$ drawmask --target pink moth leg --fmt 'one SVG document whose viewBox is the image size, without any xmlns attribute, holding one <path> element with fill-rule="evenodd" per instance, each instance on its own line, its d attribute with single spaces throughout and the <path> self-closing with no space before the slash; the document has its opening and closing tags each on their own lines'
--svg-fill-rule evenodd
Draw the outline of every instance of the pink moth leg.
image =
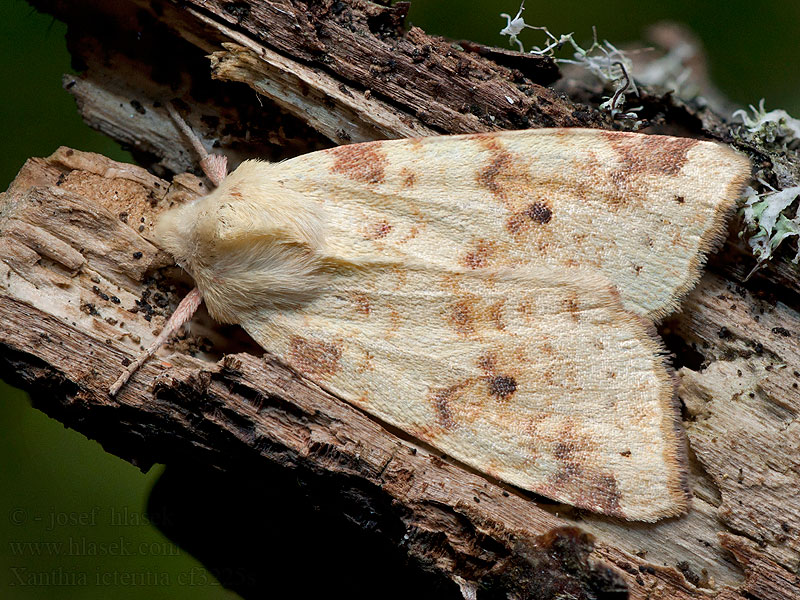
<svg viewBox="0 0 800 600">
<path fill-rule="evenodd" d="M 202 301 L 202 294 L 196 286 L 185 296 L 167 322 L 158 336 L 126 369 L 109 389 L 109 394 L 114 397 L 133 374 L 169 339 L 187 322 L 192 318 Z"/>
</svg>

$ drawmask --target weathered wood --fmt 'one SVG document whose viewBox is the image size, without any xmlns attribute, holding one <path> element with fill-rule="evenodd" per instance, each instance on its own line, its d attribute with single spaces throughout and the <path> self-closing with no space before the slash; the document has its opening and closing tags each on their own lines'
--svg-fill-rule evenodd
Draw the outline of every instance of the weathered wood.
<svg viewBox="0 0 800 600">
<path fill-rule="evenodd" d="M 557 584 L 583 598 L 600 589 L 612 592 L 620 577 L 634 598 L 790 598 L 800 564 L 800 512 L 797 426 L 800 361 L 797 285 L 781 290 L 780 302 L 764 300 L 763 293 L 771 274 L 745 288 L 738 284 L 732 244 L 662 331 L 676 355 L 691 451 L 695 500 L 690 515 L 651 525 L 623 523 L 557 506 L 485 478 L 390 429 L 294 375 L 244 338 L 201 318 L 190 334 L 139 372 L 115 400 L 104 393 L 123 363 L 154 337 L 185 281 L 148 237 L 152 221 L 172 201 L 204 192 L 201 179 L 181 174 L 170 183 L 138 167 L 63 148 L 47 159 L 31 159 L 0 201 L 0 339 L 4 377 L 40 393 L 37 406 L 137 464 L 195 461 L 227 471 L 242 460 L 255 469 L 274 466 L 309 477 L 321 495 L 333 494 L 356 513 L 379 505 L 380 516 L 404 534 L 388 538 L 439 579 L 525 594 Z M 209 147 L 216 141 L 233 162 L 255 154 L 276 158 L 346 141 L 536 125 L 609 125 L 605 116 L 557 97 L 525 75 L 548 81 L 547 65 L 521 73 L 416 30 L 401 35 L 402 10 L 361 2 L 189 2 L 155 5 L 137 1 L 110 3 L 81 2 L 36 2 L 70 23 L 71 50 L 89 69 L 84 76 L 65 79 L 88 123 L 130 145 L 160 174 L 194 167 L 194 161 L 158 103 L 182 98 L 187 118 Z M 529 578 L 553 551 L 562 565 L 578 555 L 579 570 L 551 568 L 546 579 Z M 593 552 L 585 538 L 557 528 L 576 524 L 596 537 Z M 169 49 L 174 62 L 157 67 L 155 48 Z M 250 91 L 230 81 L 243 81 L 265 97 L 263 110 Z M 204 53 L 213 53 L 213 82 Z M 139 45 L 128 42 L 132 30 L 140 33 Z M 336 493 L 344 487 L 351 491 L 346 500 Z M 614 576 L 600 564 L 615 565 Z"/>
</svg>

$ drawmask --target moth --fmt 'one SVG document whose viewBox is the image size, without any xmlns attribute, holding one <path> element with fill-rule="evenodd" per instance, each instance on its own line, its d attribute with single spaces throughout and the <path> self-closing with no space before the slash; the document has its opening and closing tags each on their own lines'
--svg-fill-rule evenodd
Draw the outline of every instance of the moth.
<svg viewBox="0 0 800 600">
<path fill-rule="evenodd" d="M 278 163 L 246 161 L 224 178 L 224 165 L 213 170 L 218 187 L 208 195 L 165 212 L 154 229 L 155 240 L 195 279 L 197 287 L 172 321 L 185 321 L 202 298 L 216 321 L 240 324 L 261 346 L 331 393 L 488 475 L 555 500 L 623 519 L 652 521 L 686 512 L 689 504 L 685 447 L 672 373 L 652 324 L 675 309 L 699 276 L 704 257 L 723 236 L 726 220 L 750 173 L 749 161 L 725 146 L 693 139 L 585 129 L 543 129 L 360 143 L 312 153 Z"/>
</svg>

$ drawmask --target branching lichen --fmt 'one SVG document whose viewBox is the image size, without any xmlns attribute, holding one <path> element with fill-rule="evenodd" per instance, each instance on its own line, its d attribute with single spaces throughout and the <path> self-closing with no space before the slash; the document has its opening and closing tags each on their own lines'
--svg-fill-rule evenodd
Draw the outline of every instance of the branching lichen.
<svg viewBox="0 0 800 600">
<path fill-rule="evenodd" d="M 638 90 L 631 75 L 632 63 L 629 57 L 606 40 L 600 43 L 597 38 L 596 31 L 593 27 L 593 43 L 588 49 L 584 49 L 574 42 L 571 33 L 569 39 L 575 49 L 572 59 L 555 59 L 559 62 L 578 65 L 585 68 L 604 83 L 612 85 L 614 89 L 613 94 L 600 105 L 599 109 L 608 111 L 613 118 L 628 119 L 636 120 L 639 107 L 623 111 L 626 94 L 632 93 L 638 97 Z"/>
<path fill-rule="evenodd" d="M 593 27 L 593 44 L 585 50 L 574 40 L 573 33 L 565 34 L 556 37 L 545 27 L 528 25 L 522 16 L 524 0 L 514 18 L 504 12 L 500 16 L 507 19 L 507 25 L 499 33 L 509 36 L 509 44 L 515 43 L 519 46 L 520 52 L 524 52 L 524 46 L 517 36 L 525 29 L 541 30 L 547 37 L 549 43 L 543 48 L 536 46 L 529 52 L 536 55 L 554 57 L 556 62 L 574 64 L 583 67 L 598 78 L 604 85 L 609 84 L 613 87 L 613 94 L 602 103 L 599 108 L 610 113 L 612 118 L 635 120 L 634 129 L 639 125 L 637 112 L 641 107 L 623 110 L 627 93 L 638 95 L 638 90 L 631 74 L 632 62 L 627 55 L 605 39 L 602 43 L 597 40 L 596 31 Z M 574 50 L 573 58 L 555 58 L 555 53 L 568 44 Z"/>
<path fill-rule="evenodd" d="M 526 24 L 521 15 L 524 10 L 524 0 L 523 0 L 515 17 L 512 19 L 508 13 L 501 13 L 500 16 L 507 19 L 507 25 L 500 32 L 501 35 L 509 35 L 509 45 L 514 43 L 518 44 L 519 51 L 524 54 L 524 46 L 517 36 L 526 28 L 541 30 L 545 28 L 536 27 Z"/>
</svg>

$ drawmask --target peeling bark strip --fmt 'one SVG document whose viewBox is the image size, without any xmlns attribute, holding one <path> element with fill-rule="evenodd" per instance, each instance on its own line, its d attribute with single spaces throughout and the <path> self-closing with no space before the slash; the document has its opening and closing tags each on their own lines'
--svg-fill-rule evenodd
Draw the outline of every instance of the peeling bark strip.
<svg viewBox="0 0 800 600">
<path fill-rule="evenodd" d="M 203 13 L 211 12 L 217 18 L 270 48 L 305 63 L 314 64 L 360 90 L 364 89 L 385 98 L 427 126 L 454 133 L 470 133 L 475 131 L 552 125 L 557 122 L 570 126 L 597 126 L 605 119 L 596 113 L 578 110 L 539 83 L 549 84 L 552 80 L 551 58 L 541 58 L 542 69 L 525 68 L 525 73 L 542 79 L 528 80 L 520 70 L 503 67 L 472 52 L 455 49 L 450 42 L 426 35 L 420 28 L 413 27 L 404 34 L 403 25 L 408 4 L 401 2 L 389 7 L 367 2 L 316 3 L 247 1 L 236 4 L 242 8 L 232 15 L 225 0 L 194 0 L 185 4 Z"/>
<path fill-rule="evenodd" d="M 28 163 L 2 204 L 25 197 L 62 202 L 83 194 L 93 226 L 83 222 L 67 237 L 61 224 L 44 218 L 42 211 L 12 215 L 18 220 L 52 236 L 86 253 L 62 271 L 43 258 L 47 244 L 32 248 L 10 234 L 0 239 L 4 287 L 0 291 L 0 340 L 3 377 L 37 394 L 40 408 L 139 465 L 190 458 L 227 471 L 241 456 L 257 457 L 254 466 L 279 465 L 292 476 L 298 468 L 326 475 L 310 484 L 310 493 L 320 498 L 354 480 L 363 486 L 342 497 L 342 510 L 373 524 L 376 514 L 395 520 L 384 531 L 411 532 L 404 549 L 443 580 L 453 575 L 485 582 L 493 566 L 520 551 L 509 538 L 532 540 L 570 522 L 573 513 L 559 509 L 560 519 L 541 509 L 529 495 L 520 496 L 398 440 L 357 411 L 294 378 L 277 364 L 240 354 L 214 366 L 178 353 L 170 357 L 171 370 L 158 360 L 147 365 L 117 402 L 110 404 L 103 388 L 118 372 L 118 364 L 150 339 L 161 315 L 126 312 L 142 298 L 142 280 L 158 262 L 158 252 L 141 238 L 161 204 L 199 192 L 198 180 L 180 176 L 170 185 L 140 169 L 76 153 Z M 326 144 L 307 127 L 313 113 L 330 115 L 325 135 L 341 144 L 341 107 L 364 123 L 376 123 L 377 106 L 382 108 L 380 126 L 360 128 L 364 135 L 399 137 L 433 122 L 439 132 L 473 132 L 498 127 L 602 125 L 605 120 L 590 108 L 569 103 L 535 85 L 535 68 L 522 75 L 464 52 L 415 28 L 400 40 L 385 23 L 371 31 L 367 14 L 382 15 L 387 7 L 357 2 L 222 2 L 164 3 L 37 0 L 35 4 L 70 23 L 68 38 L 74 61 L 89 65 L 87 76 L 66 81 L 86 120 L 119 141 L 162 158 L 162 164 L 178 173 L 193 166 L 179 136 L 171 133 L 153 99 L 174 96 L 170 82 L 189 81 L 200 97 L 184 96 L 193 128 L 253 155 L 278 158 L 278 146 L 296 155 Z M 798 596 L 796 576 L 800 522 L 794 454 L 785 429 L 798 413 L 796 387 L 800 382 L 798 336 L 787 337 L 772 330 L 800 331 L 795 299 L 800 283 L 796 267 L 783 260 L 762 275 L 771 289 L 787 295 L 772 300 L 753 280 L 748 290 L 736 285 L 741 259 L 734 242 L 683 306 L 682 313 L 670 321 L 670 347 L 683 367 L 681 397 L 690 416 L 689 438 L 698 463 L 693 477 L 707 494 L 695 499 L 692 515 L 664 525 L 628 527 L 581 514 L 580 527 L 597 535 L 593 554 L 621 571 L 631 598 L 789 599 Z M 207 82 L 205 54 L 221 50 L 218 40 L 246 45 L 252 55 L 268 57 L 270 69 L 258 83 L 250 70 L 240 76 L 267 98 L 283 94 L 283 113 L 224 82 Z M 707 110 L 698 115 L 668 99 L 650 96 L 650 110 L 681 119 L 694 135 L 725 135 L 719 119 Z M 88 173 L 98 179 L 126 179 L 143 184 L 144 196 L 132 195 L 133 208 L 106 194 L 96 194 L 82 177 Z M 537 572 L 542 557 L 532 557 L 507 570 L 500 597 Z M 109 286 L 92 282 L 86 269 L 71 270 L 84 260 Z M 53 314 L 54 307 L 92 305 L 93 311 Z M 354 98 L 370 96 L 371 104 L 346 104 L 340 85 Z M 121 301 L 125 326 L 113 325 L 115 298 Z M 66 179 L 73 188 L 61 197 L 50 189 Z M 110 241 L 121 259 L 95 250 Z M 496 308 L 498 327 L 515 317 Z M 117 227 L 123 212 L 135 237 Z M 580 579 L 566 560 L 557 570 Z M 167 55 L 180 69 L 155 61 Z M 405 75 L 420 68 L 424 82 Z M 130 103 L 134 98 L 147 110 L 144 115 Z M 56 298 L 46 306 L 37 307 L 37 300 Z M 153 382 L 162 378 L 153 401 Z M 719 337 L 721 323 L 731 335 Z"/>
</svg>

